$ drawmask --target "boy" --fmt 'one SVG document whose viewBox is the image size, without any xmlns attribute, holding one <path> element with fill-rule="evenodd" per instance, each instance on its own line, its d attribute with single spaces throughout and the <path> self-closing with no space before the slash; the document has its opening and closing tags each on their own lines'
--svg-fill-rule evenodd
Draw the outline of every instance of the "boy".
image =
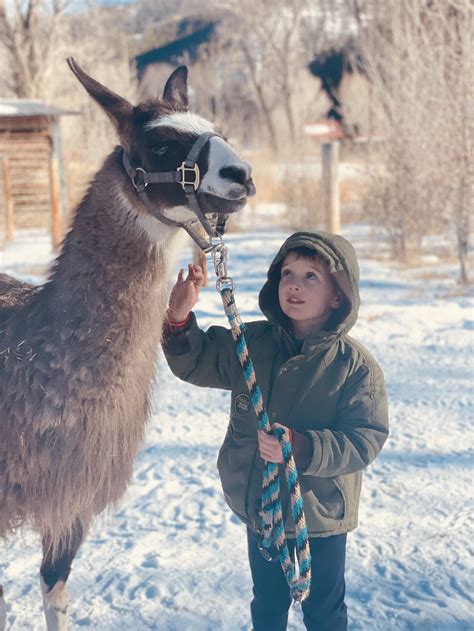
<svg viewBox="0 0 474 631">
<path fill-rule="evenodd" d="M 362 471 L 379 453 L 388 435 L 388 415 L 386 394 L 382 371 L 366 349 L 346 335 L 356 321 L 359 304 L 358 280 L 359 274 L 355 252 L 349 242 L 342 237 L 321 232 L 297 232 L 286 240 L 269 268 L 267 281 L 260 292 L 259 305 L 267 320 L 247 323 L 246 337 L 257 378 L 271 422 L 291 429 L 294 458 L 298 470 L 312 558 L 312 583 L 310 595 L 302 604 L 306 629 L 313 631 L 343 631 L 347 629 L 347 610 L 344 602 L 345 588 L 344 578 L 346 534 L 356 527 Z M 183 380 L 198 385 L 232 390 L 230 423 L 218 459 L 218 467 L 226 501 L 235 514 L 247 525 L 248 553 L 253 585 L 251 612 L 254 631 L 282 631 L 286 629 L 290 599 L 288 586 L 279 562 L 269 562 L 259 553 L 260 513 L 263 461 L 282 462 L 282 452 L 277 438 L 259 431 L 231 334 L 226 328 L 215 326 L 204 332 L 198 328 L 192 311 L 203 282 L 199 266 L 190 265 L 186 280 L 182 269 L 171 293 L 164 332 L 164 351 L 172 371 Z M 294 528 L 286 485 L 282 483 L 282 501 L 290 555 L 294 549 Z"/>
</svg>

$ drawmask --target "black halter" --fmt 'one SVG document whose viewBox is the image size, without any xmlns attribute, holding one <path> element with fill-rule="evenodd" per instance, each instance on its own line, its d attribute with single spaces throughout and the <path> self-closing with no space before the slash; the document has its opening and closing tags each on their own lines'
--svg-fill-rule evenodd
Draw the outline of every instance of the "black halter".
<svg viewBox="0 0 474 631">
<path fill-rule="evenodd" d="M 184 228 L 192 238 L 203 251 L 207 253 L 214 249 L 213 238 L 219 237 L 219 233 L 212 226 L 200 208 L 196 193 L 201 183 L 200 172 L 197 161 L 201 151 L 210 138 L 219 134 L 213 132 L 208 132 L 200 134 L 192 146 L 186 158 L 175 171 L 149 173 L 140 167 L 132 167 L 127 153 L 123 149 L 123 165 L 132 182 L 141 200 L 149 212 L 164 224 Z M 168 218 L 152 204 L 145 190 L 147 185 L 156 183 L 176 183 L 180 184 L 186 196 L 189 207 L 197 217 L 182 223 Z M 209 236 L 209 240 L 204 239 L 198 232 L 198 221 Z"/>
</svg>

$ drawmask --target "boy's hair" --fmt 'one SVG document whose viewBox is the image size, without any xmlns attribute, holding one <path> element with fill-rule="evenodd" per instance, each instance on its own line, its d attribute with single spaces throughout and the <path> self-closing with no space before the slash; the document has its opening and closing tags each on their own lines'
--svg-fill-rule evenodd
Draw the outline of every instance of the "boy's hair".
<svg viewBox="0 0 474 631">
<path fill-rule="evenodd" d="M 293 248 L 287 251 L 286 255 L 293 253 L 299 258 L 304 258 L 314 260 L 322 261 L 326 265 L 328 265 L 324 258 L 315 250 L 305 246 L 298 246 L 300 247 Z"/>
</svg>

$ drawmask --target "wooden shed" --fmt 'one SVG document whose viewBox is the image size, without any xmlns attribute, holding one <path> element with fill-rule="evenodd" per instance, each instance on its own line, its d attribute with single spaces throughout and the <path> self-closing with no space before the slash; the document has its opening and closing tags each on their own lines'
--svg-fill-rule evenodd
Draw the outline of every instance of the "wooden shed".
<svg viewBox="0 0 474 631">
<path fill-rule="evenodd" d="M 74 113 L 51 106 L 36 100 L 20 99 L 0 99 L 0 208 L 4 207 L 6 240 L 14 239 L 15 220 L 23 219 L 22 226 L 35 223 L 35 217 L 47 214 L 51 216 L 51 230 L 53 243 L 56 247 L 61 239 L 61 220 L 66 214 L 66 193 L 62 158 L 60 128 L 59 120 L 62 115 Z"/>
</svg>

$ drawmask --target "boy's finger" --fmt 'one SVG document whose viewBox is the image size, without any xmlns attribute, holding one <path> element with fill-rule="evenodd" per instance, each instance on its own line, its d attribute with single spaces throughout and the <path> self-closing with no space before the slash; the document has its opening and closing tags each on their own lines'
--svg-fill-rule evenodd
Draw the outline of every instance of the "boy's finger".
<svg viewBox="0 0 474 631">
<path fill-rule="evenodd" d="M 279 446 L 279 442 L 277 438 L 268 434 L 262 430 L 258 430 L 258 439 L 260 448 L 271 449 Z"/>
<path fill-rule="evenodd" d="M 183 280 L 184 274 L 184 270 L 181 268 L 178 273 L 178 282 L 184 281 Z"/>
<path fill-rule="evenodd" d="M 202 277 L 202 268 L 198 265 L 193 265 L 192 270 L 192 274 L 194 279 L 198 279 Z"/>
<path fill-rule="evenodd" d="M 198 265 L 194 267 L 192 275 L 190 273 L 190 280 L 192 280 L 196 285 L 200 287 L 203 285 L 204 277 L 201 269 Z"/>
</svg>

